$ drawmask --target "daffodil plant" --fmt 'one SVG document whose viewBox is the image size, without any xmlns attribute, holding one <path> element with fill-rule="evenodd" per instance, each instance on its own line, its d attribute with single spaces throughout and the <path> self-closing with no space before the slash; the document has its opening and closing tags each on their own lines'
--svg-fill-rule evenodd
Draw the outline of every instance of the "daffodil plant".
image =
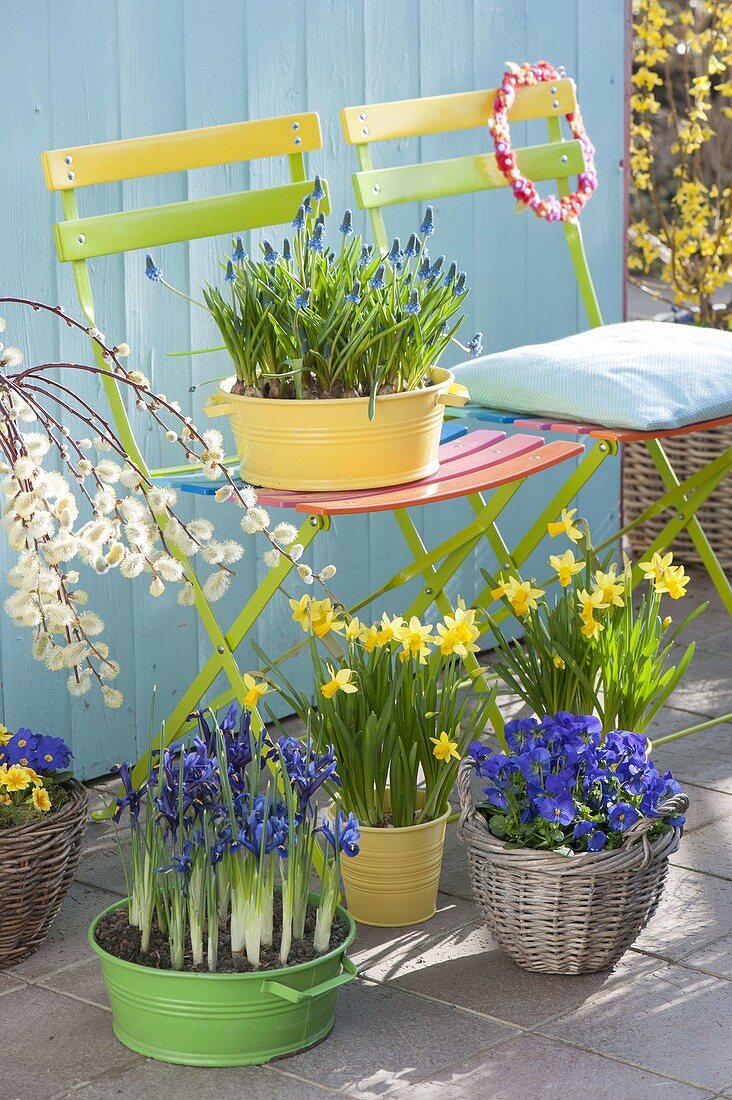
<svg viewBox="0 0 732 1100">
<path fill-rule="evenodd" d="M 370 626 L 338 612 L 329 599 L 317 600 L 306 597 L 290 601 L 294 618 L 310 636 L 310 650 L 315 680 L 317 710 L 313 713 L 309 698 L 293 686 L 278 667 L 267 664 L 272 677 L 291 710 L 309 723 L 316 746 L 334 745 L 340 763 L 341 799 L 345 810 L 354 814 L 363 825 L 406 827 L 433 820 L 444 814 L 456 776 L 457 764 L 470 742 L 484 731 L 495 691 L 479 692 L 463 660 L 477 650 L 475 612 L 462 604 L 434 628 L 412 617 L 409 621 L 384 613 L 380 621 Z M 317 642 L 328 643 L 327 655 L 323 654 Z"/>
<path fill-rule="evenodd" d="M 250 731 L 250 711 L 231 707 L 219 726 L 211 712 L 198 712 L 199 733 L 189 745 L 160 751 L 145 782 L 136 788 L 127 763 L 118 768 L 124 791 L 116 800 L 115 821 L 128 814 L 131 834 L 131 859 L 126 867 L 129 925 L 139 932 L 139 962 L 159 966 L 147 958 L 153 930 L 167 935 L 171 969 L 259 968 L 264 950 L 287 966 L 295 941 L 302 945 L 310 934 L 305 925 L 309 905 L 313 906 L 312 875 L 315 849 L 321 849 L 321 888 L 315 904 L 315 927 L 310 942 L 316 954 L 328 951 L 340 882 L 340 856 L 358 854 L 359 828 L 353 815 L 345 816 L 337 804 L 334 815 L 324 818 L 315 799 L 322 786 L 337 792 L 340 782 L 333 748 L 317 749 L 309 738 L 302 742 L 286 736 L 273 741 L 265 734 L 256 736 Z M 222 932 L 227 932 L 231 953 L 221 954 Z M 275 922 L 278 887 L 282 902 Z"/>
<path fill-rule="evenodd" d="M 597 714 L 606 733 L 617 728 L 642 732 L 678 685 L 693 656 L 695 647 L 692 642 L 674 664 L 676 638 L 708 605 L 701 604 L 672 629 L 672 616 L 661 614 L 662 599 L 681 600 L 689 580 L 682 566 L 673 564 L 673 553 L 654 554 L 650 560 L 640 563 L 648 589 L 634 598 L 631 563 L 625 555 L 622 566 L 612 560 L 612 552 L 601 561 L 592 546 L 588 524 L 576 520 L 576 509 L 563 510 L 560 519 L 547 525 L 550 537 L 565 537 L 572 545 L 548 558 L 560 590 L 551 600 L 537 582 L 516 575 L 484 576 L 492 585 L 492 600 L 501 601 L 522 624 L 524 644 L 515 646 L 503 634 L 493 614 L 487 612 L 485 622 L 495 635 L 499 651 L 494 668 L 503 681 L 540 716 L 562 712 Z"/>
<path fill-rule="evenodd" d="M 234 363 L 238 380 L 233 391 L 247 396 L 292 399 L 368 397 L 411 390 L 429 384 L 429 368 L 436 365 L 464 320 L 459 312 L 467 295 L 466 276 L 454 261 L 445 268 L 445 257 L 430 258 L 427 243 L 435 228 L 433 209 L 428 207 L 418 233 L 412 233 L 404 249 L 396 238 L 387 254 L 381 254 L 354 233 L 351 210 L 345 212 L 334 239 L 329 239 L 324 213 L 320 209 L 325 193 L 318 176 L 311 194 L 304 196 L 292 222 L 293 234 L 276 247 L 264 240 L 259 259 L 248 256 L 240 237 L 232 243 L 232 253 L 223 263 L 225 290 L 207 284 L 203 290 L 204 302 L 225 344 L 210 351 L 227 350 Z M 146 275 L 172 290 L 152 257 L 147 256 Z M 480 354 L 482 337 L 478 332 L 462 349 L 469 354 Z"/>
</svg>

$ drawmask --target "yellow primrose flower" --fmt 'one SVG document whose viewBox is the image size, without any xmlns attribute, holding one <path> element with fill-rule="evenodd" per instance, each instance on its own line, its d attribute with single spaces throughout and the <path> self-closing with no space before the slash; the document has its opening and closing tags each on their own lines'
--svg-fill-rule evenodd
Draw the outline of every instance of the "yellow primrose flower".
<svg viewBox="0 0 732 1100">
<path fill-rule="evenodd" d="M 34 787 L 32 794 L 32 798 L 35 808 L 41 811 L 46 812 L 51 809 L 51 801 L 47 790 L 43 787 Z"/>
<path fill-rule="evenodd" d="M 575 561 L 573 552 L 570 548 L 562 555 L 550 555 L 549 562 L 556 572 L 561 586 L 566 587 L 571 584 L 572 577 L 581 571 L 585 565 L 585 561 Z"/>
<path fill-rule="evenodd" d="M 4 791 L 0 793 L 0 805 L 8 805 L 12 803 L 11 795 Z"/>
<path fill-rule="evenodd" d="M 617 579 L 614 565 L 607 573 L 597 570 L 594 575 L 594 582 L 597 588 L 602 594 L 603 603 L 597 606 L 609 607 L 614 605 L 620 607 L 624 606 L 624 602 L 620 595 L 624 590 L 624 583 Z"/>
<path fill-rule="evenodd" d="M 575 508 L 570 510 L 562 509 L 560 521 L 548 523 L 547 528 L 550 537 L 554 537 L 565 533 L 573 542 L 579 541 L 582 537 L 582 530 L 574 524 L 574 517 L 578 509 Z"/>
<path fill-rule="evenodd" d="M 331 680 L 321 686 L 321 692 L 325 698 L 330 699 L 340 690 L 346 694 L 356 693 L 358 689 L 356 684 L 352 682 L 355 676 L 355 672 L 349 668 L 340 669 L 337 673 L 332 666 L 328 665 L 328 670 L 331 675 Z"/>
<path fill-rule="evenodd" d="M 662 555 L 656 552 L 649 561 L 639 563 L 639 567 L 643 572 L 645 579 L 656 582 L 661 581 L 666 570 L 670 567 L 673 560 L 673 552 Z"/>
<path fill-rule="evenodd" d="M 686 595 L 686 588 L 691 578 L 685 574 L 683 565 L 667 567 L 664 572 L 662 577 L 654 586 L 656 592 L 661 593 L 668 593 L 672 599 L 679 599 Z"/>
<path fill-rule="evenodd" d="M 438 624 L 436 629 L 440 637 L 440 651 L 445 657 L 455 653 L 464 659 L 472 652 L 478 652 L 479 646 L 475 643 L 480 633 L 474 622 L 476 613 L 475 609 L 466 609 L 460 600 L 458 606 L 452 615 L 446 615 L 444 624 Z"/>
<path fill-rule="evenodd" d="M 557 654 L 554 656 L 553 661 L 555 667 L 560 670 L 564 670 L 566 668 L 566 664 L 562 657 Z"/>
<path fill-rule="evenodd" d="M 0 724 L 0 746 L 7 744 L 13 736 L 12 732 L 11 732 L 2 724 Z"/>
<path fill-rule="evenodd" d="M 434 744 L 433 754 L 437 759 L 445 762 L 449 762 L 451 758 L 460 759 L 460 755 L 457 750 L 457 743 L 450 740 L 447 733 L 443 731 L 438 738 L 430 737 L 430 741 Z"/>
<path fill-rule="evenodd" d="M 430 652 L 430 644 L 436 640 L 430 625 L 423 626 L 417 616 L 411 616 L 409 623 L 403 623 L 394 633 L 395 640 L 401 643 L 403 648 L 400 656 L 403 661 L 407 660 L 410 656 L 418 660 L 420 664 L 425 664 Z"/>
<path fill-rule="evenodd" d="M 506 594 L 516 617 L 526 617 L 532 611 L 537 609 L 537 599 L 544 595 L 544 590 L 532 587 L 532 582 L 527 580 L 514 585 Z"/>
<path fill-rule="evenodd" d="M 255 708 L 258 704 L 259 699 L 267 693 L 268 689 L 268 684 L 262 681 L 257 683 L 254 678 L 248 672 L 243 676 L 244 685 L 247 689 L 247 693 L 244 698 L 244 705 L 250 708 Z"/>
<path fill-rule="evenodd" d="M 30 786 L 32 781 L 32 777 L 28 769 L 19 765 L 12 765 L 2 774 L 0 774 L 0 781 L 6 788 L 8 792 L 23 790 Z"/>
</svg>

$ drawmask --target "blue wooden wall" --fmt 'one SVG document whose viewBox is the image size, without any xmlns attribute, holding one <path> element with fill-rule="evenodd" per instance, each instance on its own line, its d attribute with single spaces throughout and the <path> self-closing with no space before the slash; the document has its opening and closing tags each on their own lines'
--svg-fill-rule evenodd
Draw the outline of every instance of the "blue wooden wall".
<svg viewBox="0 0 732 1100">
<path fill-rule="evenodd" d="M 58 202 L 42 185 L 41 150 L 311 109 L 321 113 L 325 149 L 310 165 L 328 178 L 336 212 L 352 203 L 349 187 L 354 155 L 342 143 L 337 114 L 341 105 L 489 87 L 499 80 L 504 61 L 547 58 L 576 77 L 587 126 L 597 145 L 601 188 L 582 219 L 605 318 L 616 321 L 621 314 L 624 0 L 266 0 L 63 0 L 29 0 L 3 6 L 4 54 L 11 68 L 2 96 L 3 162 L 0 184 L 2 290 L 75 307 L 70 271 L 56 262 L 51 236 Z M 2 617 L 0 640 L 3 720 L 9 725 L 43 727 L 71 738 L 79 774 L 88 777 L 106 772 L 110 764 L 145 747 L 151 686 L 157 682 L 161 714 L 209 652 L 193 613 L 178 607 L 172 592 L 154 602 L 142 582 L 90 578 L 92 602 L 108 622 L 107 636 L 122 663 L 125 704 L 119 712 L 106 712 L 94 695 L 71 701 L 62 676 L 48 673 L 30 657 L 29 635 Z M 460 259 L 473 284 L 465 332 L 482 329 L 489 349 L 562 336 L 584 325 L 560 231 L 515 213 L 506 192 L 441 201 L 437 207 L 439 249 Z M 225 364 L 207 359 L 170 359 L 166 353 L 216 342 L 202 313 L 189 310 L 144 279 L 142 254 L 100 260 L 93 265 L 101 329 L 115 342 L 127 340 L 138 364 L 164 392 L 199 410 L 204 394 L 188 395 L 191 384 L 225 372 Z M 84 214 L 152 204 L 284 180 L 284 165 L 254 163 L 110 186 L 81 196 Z M 340 567 L 334 586 L 347 603 L 369 590 L 392 569 L 402 549 L 388 516 L 343 521 L 321 546 L 319 561 L 332 560 Z M 34 361 L 87 357 L 88 351 L 66 330 L 33 315 L 7 310 L 9 343 L 20 344 Z M 212 274 L 226 242 L 216 240 L 165 249 L 156 257 L 173 284 L 194 292 Z M 487 132 L 400 142 L 392 160 L 443 157 L 486 149 Z M 580 505 L 598 530 L 609 530 L 618 509 L 618 473 L 614 467 Z M 299 636 L 280 602 L 272 605 L 260 624 L 259 642 L 275 654 Z M 522 491 L 505 530 L 514 538 L 564 470 Z M 264 570 L 251 540 L 223 617 L 228 621 Z M 468 513 L 459 503 L 429 509 L 420 519 L 426 538 L 436 540 Z M 483 549 L 465 568 L 456 587 L 469 597 L 489 558 Z M 153 465 L 173 461 L 171 450 L 138 425 L 147 455 Z M 420 212 L 403 208 L 387 217 L 393 232 L 407 235 Z M 221 532 L 236 536 L 236 516 L 215 512 Z M 517 126 L 516 143 L 544 140 L 544 133 Z M 11 558 L 4 543 L 0 547 L 0 576 L 4 576 Z M 102 399 L 93 381 L 87 395 Z"/>
</svg>

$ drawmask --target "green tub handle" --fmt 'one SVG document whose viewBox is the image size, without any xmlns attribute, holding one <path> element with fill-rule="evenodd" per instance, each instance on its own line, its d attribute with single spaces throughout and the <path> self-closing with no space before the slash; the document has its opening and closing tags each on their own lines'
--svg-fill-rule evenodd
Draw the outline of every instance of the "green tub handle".
<svg viewBox="0 0 732 1100">
<path fill-rule="evenodd" d="M 309 989 L 303 990 L 296 989 L 274 980 L 269 979 L 262 982 L 261 991 L 270 993 L 285 1000 L 296 1004 L 306 1000 L 311 1000 L 319 996 L 351 981 L 357 976 L 357 966 L 345 955 L 342 960 L 342 972 L 335 976 Z"/>
</svg>

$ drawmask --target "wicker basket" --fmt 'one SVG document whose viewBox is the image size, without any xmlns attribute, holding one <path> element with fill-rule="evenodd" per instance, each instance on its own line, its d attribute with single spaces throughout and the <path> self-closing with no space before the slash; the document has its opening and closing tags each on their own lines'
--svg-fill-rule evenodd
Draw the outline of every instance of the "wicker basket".
<svg viewBox="0 0 732 1100">
<path fill-rule="evenodd" d="M 631 522 L 656 501 L 666 491 L 644 443 L 631 443 L 623 445 L 623 523 Z M 661 444 L 680 480 L 684 480 L 732 447 L 732 425 L 705 431 L 662 439 Z M 732 478 L 720 483 L 710 498 L 699 510 L 698 517 L 722 565 L 728 567 L 732 566 Z M 641 524 L 628 534 L 635 555 L 642 554 L 662 530 L 671 515 L 668 511 Z M 674 549 L 685 563 L 700 562 L 699 554 L 686 531 L 682 531 L 674 541 Z"/>
<path fill-rule="evenodd" d="M 37 822 L 0 831 L 0 969 L 16 964 L 36 950 L 44 940 L 72 881 L 79 859 L 82 838 L 86 827 L 87 809 L 87 793 L 82 784 L 73 780 L 68 784 L 70 798 L 58 811 Z"/>
<path fill-rule="evenodd" d="M 524 969 L 546 973 L 575 974 L 595 972 L 612 966 L 634 941 L 656 909 L 665 881 L 669 857 L 678 847 L 682 829 L 674 827 L 650 842 L 646 833 L 654 821 L 643 817 L 629 830 L 623 847 L 610 852 L 588 853 L 569 858 L 551 852 L 520 848 L 511 849 L 490 833 L 484 816 L 475 809 L 471 792 L 472 761 L 467 758 L 460 763 L 458 779 L 461 807 L 458 835 L 467 848 L 473 894 L 494 939 Z M 683 814 L 689 803 L 685 795 L 678 794 L 662 805 L 661 816 Z"/>
</svg>

